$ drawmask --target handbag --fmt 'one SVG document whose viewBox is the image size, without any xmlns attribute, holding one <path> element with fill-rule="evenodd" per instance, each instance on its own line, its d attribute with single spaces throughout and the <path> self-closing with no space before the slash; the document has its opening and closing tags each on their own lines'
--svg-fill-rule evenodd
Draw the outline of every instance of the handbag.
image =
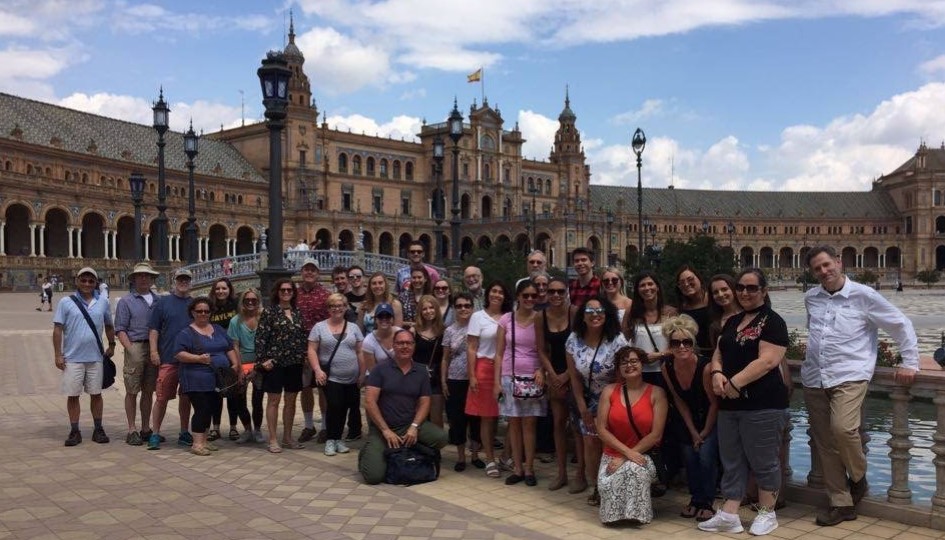
<svg viewBox="0 0 945 540">
<path fill-rule="evenodd" d="M 326 374 L 325 383 L 314 382 L 314 387 L 326 387 L 328 382 L 328 377 L 330 374 L 330 370 L 332 362 L 340 346 L 340 343 L 346 338 L 346 330 L 348 322 L 349 321 L 345 320 L 340 337 L 336 338 L 336 344 L 329 358 L 326 366 L 323 370 Z"/>
<path fill-rule="evenodd" d="M 515 320 L 514 311 L 511 314 L 511 332 L 512 336 L 511 345 L 512 390 L 512 397 L 516 399 L 538 399 L 544 396 L 545 390 L 544 386 L 537 383 L 535 376 L 517 376 L 515 372 Z"/>
<path fill-rule="evenodd" d="M 235 394 L 237 389 L 241 386 L 238 375 L 232 367 L 228 365 L 226 366 L 209 366 L 214 374 L 214 391 L 220 394 L 224 397 L 229 397 Z M 204 351 L 198 340 L 199 336 L 197 331 L 188 326 L 191 333 L 192 353 L 199 355 L 206 351 Z"/>
<path fill-rule="evenodd" d="M 658 479 L 656 483 L 651 484 L 650 491 L 652 497 L 659 497 L 664 496 L 667 490 L 666 486 L 668 481 L 668 472 L 659 446 L 654 446 L 643 454 L 650 457 L 654 464 Z M 622 389 L 629 422 L 638 439 L 642 439 L 643 436 L 636 425 L 632 415 L 631 406 L 627 389 L 624 383 Z"/>
<path fill-rule="evenodd" d="M 418 443 L 411 447 L 385 448 L 384 455 L 386 464 L 385 483 L 396 485 L 404 485 L 408 486 L 435 481 L 438 477 L 440 472 L 440 450 Z"/>
<path fill-rule="evenodd" d="M 110 387 L 114 384 L 117 373 L 117 369 L 116 365 L 110 356 L 106 356 L 99 334 L 92 320 L 83 303 L 74 295 L 69 296 L 79 309 L 96 338 L 95 340 L 103 360 L 103 374 L 102 389 L 106 389 Z"/>
</svg>

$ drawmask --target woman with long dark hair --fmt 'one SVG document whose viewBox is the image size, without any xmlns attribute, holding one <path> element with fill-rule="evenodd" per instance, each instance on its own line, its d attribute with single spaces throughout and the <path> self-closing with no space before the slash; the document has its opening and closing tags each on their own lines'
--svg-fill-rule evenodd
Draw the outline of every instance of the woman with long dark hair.
<svg viewBox="0 0 945 540">
<path fill-rule="evenodd" d="M 235 291 L 229 278 L 223 277 L 217 279 L 211 287 L 211 294 L 209 298 L 211 305 L 211 313 L 210 322 L 227 330 L 231 320 L 238 313 L 238 306 Z M 220 429 L 224 397 L 218 394 L 212 417 L 212 424 L 208 434 L 208 440 L 213 441 L 221 438 Z M 227 408 L 229 412 L 229 421 L 230 425 L 229 440 L 236 440 L 240 437 L 236 425 L 237 418 L 234 408 L 233 398 L 227 398 Z"/>
<path fill-rule="evenodd" d="M 419 312 L 418 302 L 423 295 L 432 295 L 432 285 L 428 271 L 423 265 L 419 267 L 411 269 L 409 286 L 403 290 L 399 296 L 399 299 L 403 307 L 403 328 L 410 329 L 413 325 Z"/>
<path fill-rule="evenodd" d="M 621 333 L 616 307 L 604 297 L 598 296 L 590 299 L 578 309 L 573 321 L 573 331 L 566 343 L 567 360 L 577 415 L 573 420 L 580 427 L 586 467 L 579 473 L 576 488 L 586 488 L 588 479 L 594 482 L 593 491 L 586 502 L 594 507 L 600 504 L 600 498 L 596 484 L 602 449 L 601 443 L 597 433 L 595 420 L 602 390 L 614 381 L 614 356 L 617 350 L 629 344 Z"/>
<path fill-rule="evenodd" d="M 642 271 L 634 278 L 632 288 L 632 303 L 623 320 L 623 332 L 629 342 L 647 353 L 642 371 L 644 380 L 650 384 L 655 384 L 665 389 L 665 383 L 662 378 L 661 367 L 663 358 L 668 355 L 667 346 L 661 332 L 661 324 L 664 318 L 677 314 L 675 308 L 666 305 L 663 292 L 656 275 L 649 271 Z"/>
<path fill-rule="evenodd" d="M 710 299 L 709 303 L 710 335 L 710 340 L 714 347 L 717 342 L 721 329 L 730 317 L 742 311 L 735 294 L 736 285 L 735 278 L 727 274 L 715 274 L 709 281 L 709 289 Z"/>
<path fill-rule="evenodd" d="M 689 316 L 695 321 L 699 329 L 699 333 L 696 338 L 697 354 L 709 356 L 714 349 L 714 345 L 711 341 L 710 334 L 710 314 L 709 310 L 710 298 L 706 282 L 698 272 L 689 264 L 685 264 L 677 270 L 675 277 L 675 290 L 679 303 L 678 312 Z"/>
</svg>

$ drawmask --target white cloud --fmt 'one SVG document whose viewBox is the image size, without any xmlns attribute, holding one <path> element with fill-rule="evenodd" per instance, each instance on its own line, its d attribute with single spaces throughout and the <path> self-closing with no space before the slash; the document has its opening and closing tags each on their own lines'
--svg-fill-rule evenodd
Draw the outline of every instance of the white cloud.
<svg viewBox="0 0 945 540">
<path fill-rule="evenodd" d="M 646 99 L 639 109 L 625 112 L 616 115 L 612 118 L 612 122 L 619 125 L 633 125 L 645 119 L 652 118 L 661 114 L 664 112 L 664 101 L 660 99 Z"/>
<path fill-rule="evenodd" d="M 87 112 L 151 126 L 153 120 L 150 100 L 138 97 L 105 93 L 90 94 L 76 93 L 57 101 L 62 106 Z M 195 131 L 213 132 L 219 130 L 221 125 L 227 128 L 241 125 L 240 108 L 224 104 L 198 100 L 193 103 L 177 102 L 170 103 L 170 129 L 179 132 L 187 131 L 192 117 Z"/>
<path fill-rule="evenodd" d="M 306 59 L 306 70 L 315 86 L 332 94 L 353 92 L 368 85 L 379 85 L 396 76 L 392 72 L 388 53 L 374 45 L 366 45 L 331 28 L 315 28 L 297 37 L 296 42 Z"/>
<path fill-rule="evenodd" d="M 406 100 L 421 99 L 427 97 L 427 92 L 425 88 L 418 88 L 405 91 L 400 97 L 400 100 Z"/>
<path fill-rule="evenodd" d="M 28 96 L 34 99 L 50 99 L 55 95 L 52 86 L 47 81 L 60 73 L 70 65 L 82 60 L 83 56 L 71 47 L 66 47 L 42 49 L 31 49 L 8 46 L 5 50 L 0 50 L 0 64 L 3 68 L 0 72 L 0 90 L 19 95 Z"/>
<path fill-rule="evenodd" d="M 273 18 L 256 14 L 248 14 L 236 16 L 217 16 L 204 13 L 184 12 L 174 12 L 154 4 L 128 4 L 121 2 L 111 14 L 110 25 L 112 29 L 134 34 L 154 31 L 191 33 L 205 31 L 237 30 L 252 31 L 269 31 L 276 25 Z"/>
<path fill-rule="evenodd" d="M 4 10 L 0 10 L 0 36 L 27 36 L 31 35 L 36 31 L 36 27 L 33 21 L 27 18 Z"/>
<path fill-rule="evenodd" d="M 933 77 L 936 76 L 945 76 L 945 54 L 944 54 L 927 61 L 919 65 L 919 71 L 927 76 Z"/>
<path fill-rule="evenodd" d="M 548 160 L 554 141 L 554 137 L 559 125 L 557 120 L 529 110 L 519 111 L 518 120 L 520 129 L 526 141 L 523 145 L 522 152 L 523 157 L 531 159 Z"/>
<path fill-rule="evenodd" d="M 346 116 L 335 115 L 327 118 L 328 125 L 333 129 L 371 136 L 386 137 L 394 139 L 401 139 L 412 142 L 420 141 L 416 136 L 421 130 L 422 122 L 420 118 L 403 115 L 394 117 L 389 121 L 382 124 L 371 118 L 358 114 Z"/>
</svg>

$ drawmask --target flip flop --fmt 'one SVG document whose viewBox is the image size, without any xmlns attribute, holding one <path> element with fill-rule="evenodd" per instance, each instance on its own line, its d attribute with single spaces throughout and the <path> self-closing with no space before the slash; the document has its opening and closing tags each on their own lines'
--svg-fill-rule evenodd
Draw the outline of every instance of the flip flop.
<svg viewBox="0 0 945 540">
<path fill-rule="evenodd" d="M 284 440 L 281 444 L 283 448 L 294 450 L 303 449 L 306 447 L 304 445 L 295 441 L 288 442 Z"/>
<path fill-rule="evenodd" d="M 690 504 L 685 507 L 680 513 L 681 517 L 689 519 L 696 517 L 697 513 L 702 510 L 696 508 L 694 505 Z"/>
<path fill-rule="evenodd" d="M 270 444 L 268 447 L 268 451 L 271 453 L 280 453 L 283 451 L 282 447 L 277 444 Z"/>
<path fill-rule="evenodd" d="M 713 509 L 709 508 L 700 508 L 695 515 L 696 522 L 701 522 L 706 521 L 714 517 L 715 513 Z"/>
</svg>

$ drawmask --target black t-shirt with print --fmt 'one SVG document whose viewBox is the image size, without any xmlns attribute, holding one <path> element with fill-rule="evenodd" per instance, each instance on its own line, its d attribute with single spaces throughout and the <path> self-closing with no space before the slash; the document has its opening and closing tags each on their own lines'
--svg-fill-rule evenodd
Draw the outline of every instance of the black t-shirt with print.
<svg viewBox="0 0 945 540">
<path fill-rule="evenodd" d="M 722 361 L 722 370 L 727 377 L 731 378 L 759 356 L 759 346 L 761 341 L 784 347 L 788 345 L 788 331 L 785 321 L 768 306 L 764 306 L 741 332 L 736 330 L 747 314 L 741 313 L 730 317 L 723 328 L 719 340 L 719 345 Z M 720 410 L 743 410 L 786 409 L 789 405 L 788 390 L 783 381 L 779 367 L 777 365 L 755 381 L 742 387 L 743 395 L 736 399 L 720 399 Z"/>
</svg>

